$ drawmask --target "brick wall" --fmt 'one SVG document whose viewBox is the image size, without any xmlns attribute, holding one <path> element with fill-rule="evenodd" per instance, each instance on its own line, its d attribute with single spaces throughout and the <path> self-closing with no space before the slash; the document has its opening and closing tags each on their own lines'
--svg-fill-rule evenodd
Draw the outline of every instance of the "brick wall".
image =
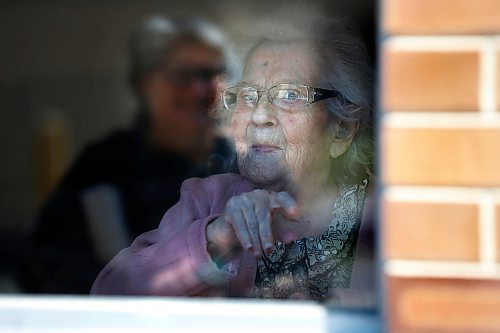
<svg viewBox="0 0 500 333">
<path fill-rule="evenodd" d="M 384 283 L 386 289 L 385 308 L 386 324 L 391 332 L 500 332 L 500 0 L 382 0 L 381 5 L 382 43 L 381 56 L 381 112 L 380 163 L 382 185 L 382 248 Z"/>
</svg>

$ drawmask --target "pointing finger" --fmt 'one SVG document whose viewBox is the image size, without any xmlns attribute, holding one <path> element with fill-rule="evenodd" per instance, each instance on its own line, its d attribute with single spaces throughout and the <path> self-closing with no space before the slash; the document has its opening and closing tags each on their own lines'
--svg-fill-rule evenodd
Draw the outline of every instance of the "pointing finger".
<svg viewBox="0 0 500 333">
<path fill-rule="evenodd" d="M 275 209 L 279 209 L 285 217 L 290 218 L 294 218 L 298 217 L 299 212 L 298 211 L 298 206 L 295 200 L 289 193 L 285 192 L 281 192 L 277 193 L 274 193 L 271 198 L 271 207 Z"/>
</svg>

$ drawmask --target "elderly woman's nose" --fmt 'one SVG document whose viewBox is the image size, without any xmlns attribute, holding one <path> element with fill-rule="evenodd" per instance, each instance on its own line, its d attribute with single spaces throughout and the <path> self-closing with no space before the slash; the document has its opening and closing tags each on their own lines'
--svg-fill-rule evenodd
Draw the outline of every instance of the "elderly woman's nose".
<svg viewBox="0 0 500 333">
<path fill-rule="evenodd" d="M 278 122 L 276 116 L 276 114 L 272 107 L 270 102 L 266 100 L 262 99 L 258 103 L 252 113 L 251 120 L 256 126 L 264 126 L 268 127 L 272 126 L 276 126 Z"/>
</svg>

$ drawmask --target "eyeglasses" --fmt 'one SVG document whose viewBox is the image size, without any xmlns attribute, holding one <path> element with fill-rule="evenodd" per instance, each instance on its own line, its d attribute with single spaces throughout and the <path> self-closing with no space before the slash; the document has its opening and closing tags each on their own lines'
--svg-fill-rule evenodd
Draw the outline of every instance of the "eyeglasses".
<svg viewBox="0 0 500 333">
<path fill-rule="evenodd" d="M 315 88 L 305 85 L 289 83 L 281 83 L 273 86 L 266 90 L 258 90 L 253 87 L 243 87 L 237 86 L 228 88 L 222 91 L 221 97 L 226 110 L 233 111 L 237 110 L 246 111 L 255 109 L 259 100 L 259 94 L 267 93 L 269 102 L 274 105 L 280 108 L 292 111 L 319 101 L 336 97 L 343 97 L 339 91 L 319 88 Z"/>
</svg>

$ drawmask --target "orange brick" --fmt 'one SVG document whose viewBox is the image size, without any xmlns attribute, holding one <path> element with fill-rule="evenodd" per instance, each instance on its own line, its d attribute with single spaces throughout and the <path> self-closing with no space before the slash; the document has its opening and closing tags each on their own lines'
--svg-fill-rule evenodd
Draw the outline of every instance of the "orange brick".
<svg viewBox="0 0 500 333">
<path fill-rule="evenodd" d="M 441 185 L 486 186 L 500 186 L 500 129 L 491 128 L 479 129 L 467 128 L 449 129 L 391 128 L 386 126 L 382 133 L 382 178 L 386 184 Z"/>
<path fill-rule="evenodd" d="M 383 65 L 382 88 L 383 94 L 382 98 L 384 108 L 389 111 L 477 111 L 479 102 L 478 93 L 479 59 L 478 53 L 474 52 L 408 52 L 394 51 L 386 49 L 384 53 Z"/>
<path fill-rule="evenodd" d="M 477 260 L 479 256 L 478 237 L 478 206 L 473 204 L 418 203 L 414 202 L 404 202 L 384 201 L 384 215 L 383 220 L 385 233 L 384 237 L 385 257 L 392 259 L 455 260 Z"/>
<path fill-rule="evenodd" d="M 496 0 L 385 0 L 383 3 L 383 28 L 387 33 L 396 34 L 486 34 L 490 33 L 495 34 L 500 32 L 500 1 Z"/>
<path fill-rule="evenodd" d="M 435 332 L 472 332 L 476 333 L 487 332 L 500 332 L 500 281 L 494 280 L 433 279 L 391 277 L 387 279 L 388 290 L 388 323 L 391 332 L 405 332 L 409 333 L 422 332 L 430 333 Z"/>
</svg>

